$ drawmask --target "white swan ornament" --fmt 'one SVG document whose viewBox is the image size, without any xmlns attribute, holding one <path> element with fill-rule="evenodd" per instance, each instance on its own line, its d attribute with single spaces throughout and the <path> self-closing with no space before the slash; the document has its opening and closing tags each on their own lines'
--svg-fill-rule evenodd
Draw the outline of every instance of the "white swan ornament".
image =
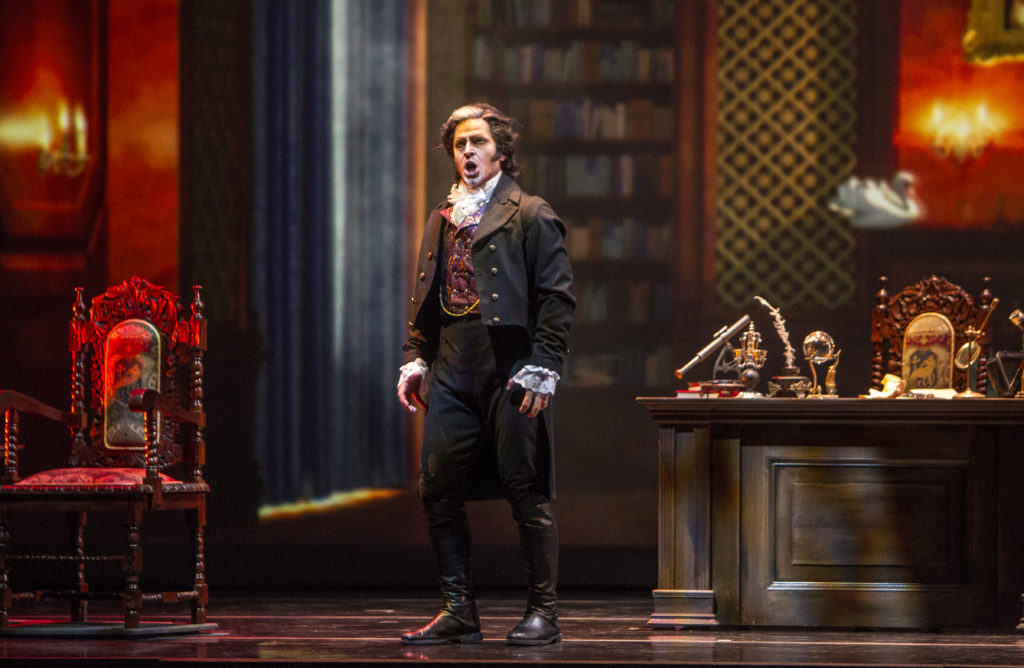
<svg viewBox="0 0 1024 668">
<path fill-rule="evenodd" d="M 882 181 L 852 177 L 838 186 L 836 196 L 829 204 L 830 209 L 848 217 L 854 227 L 875 228 L 898 227 L 909 223 L 921 217 L 923 210 L 916 196 L 916 178 L 910 172 L 900 171 L 893 177 L 891 185 Z"/>
</svg>

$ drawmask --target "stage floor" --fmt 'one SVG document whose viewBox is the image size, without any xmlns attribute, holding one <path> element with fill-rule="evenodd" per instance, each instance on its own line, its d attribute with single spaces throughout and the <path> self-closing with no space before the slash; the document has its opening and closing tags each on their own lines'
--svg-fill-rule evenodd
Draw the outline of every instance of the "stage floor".
<svg viewBox="0 0 1024 668">
<path fill-rule="evenodd" d="M 390 592 L 315 594 L 301 596 L 217 594 L 209 607 L 210 618 L 219 628 L 204 634 L 127 639 L 0 637 L 0 661 L 21 665 L 160 666 L 257 662 L 306 665 L 334 663 L 361 664 L 485 663 L 491 665 L 534 664 L 588 665 L 805 666 L 1024 666 L 1024 634 L 1013 632 L 825 630 L 785 629 L 655 629 L 645 625 L 652 608 L 650 592 L 564 592 L 560 604 L 563 642 L 536 648 L 507 646 L 504 634 L 518 621 L 524 604 L 516 594 L 481 594 L 479 603 L 485 641 L 470 645 L 404 646 L 397 641 L 402 632 L 423 625 L 436 611 L 437 597 L 429 593 L 412 595 Z M 29 615 L 25 606 L 15 608 L 14 623 L 57 618 L 55 607 Z M 162 622 L 187 623 L 185 609 L 157 617 Z M 94 604 L 89 620 L 110 622 L 116 618 Z"/>
</svg>

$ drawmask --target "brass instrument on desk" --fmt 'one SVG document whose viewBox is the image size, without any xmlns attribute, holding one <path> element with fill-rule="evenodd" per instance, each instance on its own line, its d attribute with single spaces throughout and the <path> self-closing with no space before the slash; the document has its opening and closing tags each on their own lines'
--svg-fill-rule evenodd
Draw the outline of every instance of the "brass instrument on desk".
<svg viewBox="0 0 1024 668">
<path fill-rule="evenodd" d="M 764 396 L 756 388 L 760 381 L 759 369 L 763 367 L 767 356 L 767 350 L 760 348 L 762 337 L 755 329 L 751 322 L 748 329 L 741 337 L 741 346 L 733 352 L 737 365 L 740 369 L 740 383 L 746 388 L 736 396 L 743 398 L 755 398 Z"/>
<path fill-rule="evenodd" d="M 721 328 L 714 336 L 713 340 L 700 351 L 686 364 L 675 371 L 676 378 L 680 379 L 695 366 L 709 356 L 719 348 L 727 343 L 729 339 L 750 322 L 750 315 L 745 315 L 731 325 Z"/>
<path fill-rule="evenodd" d="M 968 326 L 965 332 L 967 340 L 957 352 L 954 358 L 954 363 L 958 369 L 968 369 L 977 362 L 980 354 L 980 348 L 978 340 L 984 331 L 992 312 L 998 304 L 999 300 L 995 297 L 992 301 L 988 311 L 979 328 Z M 968 387 L 963 391 L 956 394 L 955 398 L 981 398 L 987 396 L 971 388 L 970 374 L 968 373 L 967 383 Z"/>
</svg>

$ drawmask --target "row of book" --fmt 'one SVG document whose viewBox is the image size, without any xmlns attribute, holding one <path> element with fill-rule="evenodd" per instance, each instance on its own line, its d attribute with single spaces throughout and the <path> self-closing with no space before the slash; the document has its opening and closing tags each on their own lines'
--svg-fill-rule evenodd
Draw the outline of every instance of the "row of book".
<svg viewBox="0 0 1024 668">
<path fill-rule="evenodd" d="M 670 385 L 674 382 L 674 366 L 669 346 L 665 345 L 639 347 L 634 345 L 592 354 L 573 352 L 567 358 L 565 364 L 564 384 L 579 387 L 603 388 L 617 386 L 625 386 L 655 388 Z"/>
<path fill-rule="evenodd" d="M 622 199 L 645 198 L 666 201 L 671 199 L 675 191 L 676 175 L 672 154 L 594 154 L 540 155 L 532 157 L 528 168 L 524 168 L 522 182 L 527 191 L 544 196 L 550 200 L 606 198 Z"/>
<path fill-rule="evenodd" d="M 642 141 L 671 141 L 674 130 L 674 111 L 670 104 L 659 104 L 649 98 L 633 98 L 625 101 L 610 103 L 600 103 L 588 97 L 577 100 L 538 97 L 534 98 L 517 98 L 512 101 L 509 110 L 523 125 L 531 141 L 573 140 L 594 141 L 598 140 L 615 141 L 631 140 Z"/>
<path fill-rule="evenodd" d="M 673 0 L 476 0 L 473 17 L 478 25 L 491 26 L 497 25 L 515 28 L 573 28 L 606 26 L 640 28 L 652 26 L 667 26 L 672 24 L 673 10 Z"/>
<path fill-rule="evenodd" d="M 510 84 L 572 83 L 581 85 L 604 83 L 672 83 L 675 69 L 674 50 L 671 46 L 644 46 L 637 40 L 628 39 L 619 41 L 573 40 L 566 44 L 547 44 L 539 42 L 506 46 L 501 52 L 503 57 L 500 67 L 501 80 Z M 478 79 L 490 80 L 498 73 L 493 40 L 482 36 L 475 39 L 473 75 Z"/>
<path fill-rule="evenodd" d="M 641 260 L 660 262 L 672 258 L 672 230 L 669 222 L 649 223 L 632 216 L 628 216 L 620 220 L 611 220 L 597 217 L 567 222 L 567 248 L 572 260 Z"/>
<path fill-rule="evenodd" d="M 574 292 L 577 302 L 574 321 L 581 324 L 642 324 L 653 322 L 668 323 L 672 317 L 672 287 L 666 283 L 643 281 L 612 281 L 578 280 L 574 286 Z"/>
</svg>

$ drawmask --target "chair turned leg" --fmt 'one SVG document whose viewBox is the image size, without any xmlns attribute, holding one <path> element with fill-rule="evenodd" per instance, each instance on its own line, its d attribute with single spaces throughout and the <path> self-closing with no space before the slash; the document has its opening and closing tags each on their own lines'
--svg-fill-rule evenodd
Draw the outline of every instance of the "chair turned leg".
<svg viewBox="0 0 1024 668">
<path fill-rule="evenodd" d="M 67 514 L 69 528 L 71 535 L 72 550 L 75 558 L 74 565 L 73 579 L 71 584 L 70 613 L 70 620 L 76 622 L 84 622 L 87 618 L 87 610 L 88 602 L 86 596 L 89 589 L 85 576 L 85 528 L 87 524 L 87 513 L 83 511 L 72 511 Z"/>
<path fill-rule="evenodd" d="M 9 547 L 10 538 L 6 513 L 0 513 L 0 630 L 7 630 L 9 625 L 9 618 L 13 597 L 10 584 L 6 558 Z"/>
<path fill-rule="evenodd" d="M 193 587 L 197 595 L 191 604 L 191 620 L 193 624 L 201 624 L 206 623 L 206 614 L 208 599 L 208 586 L 205 579 L 205 525 L 204 518 L 205 514 L 204 508 L 189 512 L 189 519 L 193 536 L 194 564 Z"/>
<path fill-rule="evenodd" d="M 140 583 L 140 576 L 142 568 L 142 554 L 140 533 L 141 515 L 141 509 L 133 508 L 128 511 L 127 524 L 127 542 L 124 566 L 125 586 L 123 596 L 123 608 L 125 629 L 135 629 L 139 628 L 142 593 Z"/>
</svg>

